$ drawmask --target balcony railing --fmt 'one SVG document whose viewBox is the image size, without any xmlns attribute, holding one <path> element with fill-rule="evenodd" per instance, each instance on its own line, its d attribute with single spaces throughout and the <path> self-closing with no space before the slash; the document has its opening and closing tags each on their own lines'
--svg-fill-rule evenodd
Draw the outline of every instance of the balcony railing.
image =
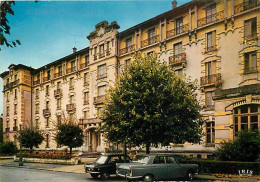
<svg viewBox="0 0 260 182">
<path fill-rule="evenodd" d="M 106 51 L 106 56 L 109 56 L 111 54 L 109 50 Z"/>
<path fill-rule="evenodd" d="M 62 76 L 62 72 L 59 72 L 54 74 L 54 78 L 56 78 Z"/>
<path fill-rule="evenodd" d="M 198 27 L 201 27 L 207 24 L 208 24 L 224 19 L 224 10 L 223 10 L 221 11 L 220 11 L 216 13 L 205 17 L 198 20 Z"/>
<path fill-rule="evenodd" d="M 104 95 L 100 96 L 94 97 L 94 105 L 96 105 L 104 103 L 106 95 Z"/>
<path fill-rule="evenodd" d="M 43 82 L 49 81 L 50 79 L 50 77 L 44 77 L 43 80 Z"/>
<path fill-rule="evenodd" d="M 88 105 L 89 104 L 89 100 L 85 100 L 87 101 L 84 101 L 84 105 Z"/>
<path fill-rule="evenodd" d="M 257 67 L 255 66 L 253 67 L 246 67 L 244 70 L 244 74 L 254 73 L 257 72 Z"/>
<path fill-rule="evenodd" d="M 143 41 L 141 41 L 141 47 L 145 47 L 149 45 L 151 45 L 158 42 L 159 40 L 159 35 L 154 35 L 156 36 L 150 37 L 147 39 Z"/>
<path fill-rule="evenodd" d="M 99 54 L 99 58 L 101 58 L 105 57 L 105 52 Z"/>
<path fill-rule="evenodd" d="M 17 131 L 18 127 L 16 126 L 14 126 L 13 129 L 13 131 Z"/>
<path fill-rule="evenodd" d="M 4 86 L 4 90 L 8 89 L 12 89 L 10 88 L 17 86 L 20 82 L 19 78 L 18 80 L 16 80 L 10 83 L 8 83 L 5 85 Z"/>
<path fill-rule="evenodd" d="M 33 85 L 37 85 L 40 84 L 40 80 L 37 80 L 33 82 L 35 84 Z"/>
<path fill-rule="evenodd" d="M 237 14 L 247 10 L 252 9 L 260 5 L 260 1 L 258 0 L 252 0 L 250 1 L 244 2 L 240 4 L 234 6 L 234 13 Z"/>
<path fill-rule="evenodd" d="M 107 77 L 106 73 L 102 74 L 98 74 L 97 76 L 97 80 L 98 79 L 106 78 Z"/>
<path fill-rule="evenodd" d="M 169 65 L 176 66 L 183 64 L 181 63 L 186 63 L 186 53 L 179 53 L 181 54 L 177 54 L 173 56 L 170 56 L 169 59 Z"/>
<path fill-rule="evenodd" d="M 205 52 L 207 52 L 216 51 L 217 49 L 217 45 L 211 45 L 213 46 L 208 46 L 205 48 Z"/>
<path fill-rule="evenodd" d="M 82 69 L 88 67 L 88 63 L 84 63 L 80 64 L 80 69 Z"/>
<path fill-rule="evenodd" d="M 257 33 L 253 33 L 255 34 L 248 35 L 243 38 L 246 40 L 250 40 L 257 39 Z"/>
<path fill-rule="evenodd" d="M 177 28 L 173 29 L 172 29 L 166 32 L 166 37 L 168 38 L 176 36 L 176 35 L 188 32 L 189 28 L 189 24 L 184 24 L 186 25 L 183 25 Z"/>
<path fill-rule="evenodd" d="M 10 132 L 10 128 L 8 127 L 6 128 L 5 129 L 6 134 L 8 132 Z"/>
<path fill-rule="evenodd" d="M 76 66 L 69 68 L 65 71 L 68 73 L 75 72 L 76 70 Z"/>
<path fill-rule="evenodd" d="M 67 104 L 66 106 L 66 110 L 68 113 L 72 113 L 76 111 L 76 106 L 73 102 L 73 104 Z"/>
<path fill-rule="evenodd" d="M 202 77 L 201 78 L 201 86 L 205 86 L 208 85 L 221 83 L 221 75 L 219 72 L 218 74 L 210 75 Z"/>
<path fill-rule="evenodd" d="M 122 49 L 120 49 L 120 53 L 119 51 L 120 55 L 121 55 L 131 52 L 134 50 L 135 45 L 133 44 L 134 45 L 130 45 Z"/>
<path fill-rule="evenodd" d="M 43 113 L 44 117 L 47 117 L 51 115 L 50 109 L 46 108 L 48 109 L 43 109 Z"/>
<path fill-rule="evenodd" d="M 62 97 L 62 90 L 60 89 L 56 89 L 58 90 L 54 90 L 54 96 L 55 98 L 60 97 Z"/>
</svg>

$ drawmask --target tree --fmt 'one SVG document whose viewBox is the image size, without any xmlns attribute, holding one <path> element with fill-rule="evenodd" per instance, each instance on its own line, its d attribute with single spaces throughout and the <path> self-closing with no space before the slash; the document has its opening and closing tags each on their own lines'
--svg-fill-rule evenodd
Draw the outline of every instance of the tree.
<svg viewBox="0 0 260 182">
<path fill-rule="evenodd" d="M 83 137 L 84 137 L 82 129 L 77 125 L 72 123 L 66 123 L 64 124 L 60 124 L 58 127 L 58 132 L 56 136 L 56 140 L 59 145 L 64 145 L 69 147 L 70 149 L 70 154 L 72 154 L 72 148 L 74 148 L 79 147 L 83 145 Z"/>
<path fill-rule="evenodd" d="M 7 40 L 6 36 L 9 35 L 10 35 L 10 28 L 11 28 L 8 24 L 8 20 L 6 16 L 9 14 L 14 15 L 14 11 L 12 9 L 12 5 L 15 5 L 15 2 L 13 1 L 1 1 L 0 14 L 0 44 L 1 46 L 5 44 L 8 47 L 16 47 L 17 44 L 21 44 L 19 40 L 11 41 L 11 42 Z"/>
<path fill-rule="evenodd" d="M 254 161 L 258 159 L 260 152 L 260 133 L 257 131 L 242 131 L 234 141 L 228 141 L 222 142 L 220 146 L 215 153 L 218 157 L 220 159 L 226 161 Z"/>
<path fill-rule="evenodd" d="M 25 148 L 30 148 L 31 152 L 33 148 L 33 147 L 37 147 L 43 142 L 44 138 L 40 132 L 38 130 L 31 127 L 27 128 L 24 128 L 26 129 L 20 131 L 21 137 L 22 146 L 27 147 Z"/>
<path fill-rule="evenodd" d="M 15 154 L 18 150 L 16 146 L 13 142 L 8 141 L 4 143 L 0 143 L 0 155 L 10 155 Z"/>
<path fill-rule="evenodd" d="M 201 107 L 196 99 L 196 85 L 189 80 L 180 77 L 174 74 L 166 64 L 159 63 L 156 55 L 143 57 L 139 53 L 131 63 L 128 68 L 123 71 L 115 85 L 110 88 L 102 117 L 103 123 L 101 130 L 106 136 L 109 141 L 118 143 L 133 144 L 138 146 L 144 144 L 146 145 L 146 152 L 149 153 L 151 143 L 156 145 L 160 143 L 167 146 L 170 143 L 198 142 L 201 138 L 202 128 L 202 121 L 199 112 Z"/>
</svg>

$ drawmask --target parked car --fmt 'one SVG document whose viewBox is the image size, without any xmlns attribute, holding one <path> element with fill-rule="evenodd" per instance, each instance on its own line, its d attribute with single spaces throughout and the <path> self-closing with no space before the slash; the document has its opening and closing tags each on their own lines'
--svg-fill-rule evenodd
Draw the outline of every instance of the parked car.
<svg viewBox="0 0 260 182">
<path fill-rule="evenodd" d="M 109 179 L 111 174 L 116 174 L 116 163 L 127 163 L 131 162 L 131 158 L 130 160 L 129 156 L 121 154 L 110 154 L 106 155 L 102 155 L 97 158 L 93 163 L 87 164 L 83 167 L 85 167 L 85 172 L 90 174 L 95 180 L 100 174 L 100 178 L 104 180 L 107 179 Z"/>
<path fill-rule="evenodd" d="M 184 178 L 187 180 L 192 180 L 194 175 L 198 173 L 198 165 L 196 164 L 184 164 L 180 163 L 177 159 L 177 156 L 173 155 L 159 154 L 148 154 L 146 155 L 138 155 L 131 163 L 117 164 L 117 171 L 116 171 L 118 176 L 128 179 L 129 181 L 134 180 L 152 181 L 155 180 L 165 180 L 180 179 Z"/>
</svg>

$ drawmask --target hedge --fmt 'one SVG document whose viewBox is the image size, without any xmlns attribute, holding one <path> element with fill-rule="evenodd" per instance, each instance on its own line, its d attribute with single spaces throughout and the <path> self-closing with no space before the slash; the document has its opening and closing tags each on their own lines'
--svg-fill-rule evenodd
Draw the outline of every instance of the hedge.
<svg viewBox="0 0 260 182">
<path fill-rule="evenodd" d="M 228 161 L 224 161 L 206 160 L 191 160 L 187 162 L 191 164 L 198 164 L 199 166 L 199 172 L 200 174 L 211 173 L 230 174 L 239 174 L 239 170 L 251 170 L 253 171 L 253 175 L 260 175 L 260 162 L 246 162 Z"/>
</svg>

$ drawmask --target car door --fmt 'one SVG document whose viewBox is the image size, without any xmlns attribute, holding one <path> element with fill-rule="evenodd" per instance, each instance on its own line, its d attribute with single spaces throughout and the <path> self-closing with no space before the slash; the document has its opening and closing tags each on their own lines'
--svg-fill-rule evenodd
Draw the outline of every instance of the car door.
<svg viewBox="0 0 260 182">
<path fill-rule="evenodd" d="M 168 171 L 167 173 L 168 179 L 180 178 L 183 177 L 183 173 L 184 173 L 181 167 L 172 156 L 166 156 L 166 163 Z"/>
<path fill-rule="evenodd" d="M 113 174 L 117 173 L 116 172 L 116 162 L 119 161 L 119 157 L 117 156 L 111 156 L 107 164 L 108 168 L 108 173 Z"/>
<path fill-rule="evenodd" d="M 154 161 L 153 159 L 153 164 L 151 166 L 152 170 L 152 174 L 153 174 L 155 179 L 158 180 L 162 180 L 167 179 L 167 173 L 168 173 L 167 169 L 167 165 L 165 163 L 165 157 L 163 156 L 155 156 Z"/>
</svg>

